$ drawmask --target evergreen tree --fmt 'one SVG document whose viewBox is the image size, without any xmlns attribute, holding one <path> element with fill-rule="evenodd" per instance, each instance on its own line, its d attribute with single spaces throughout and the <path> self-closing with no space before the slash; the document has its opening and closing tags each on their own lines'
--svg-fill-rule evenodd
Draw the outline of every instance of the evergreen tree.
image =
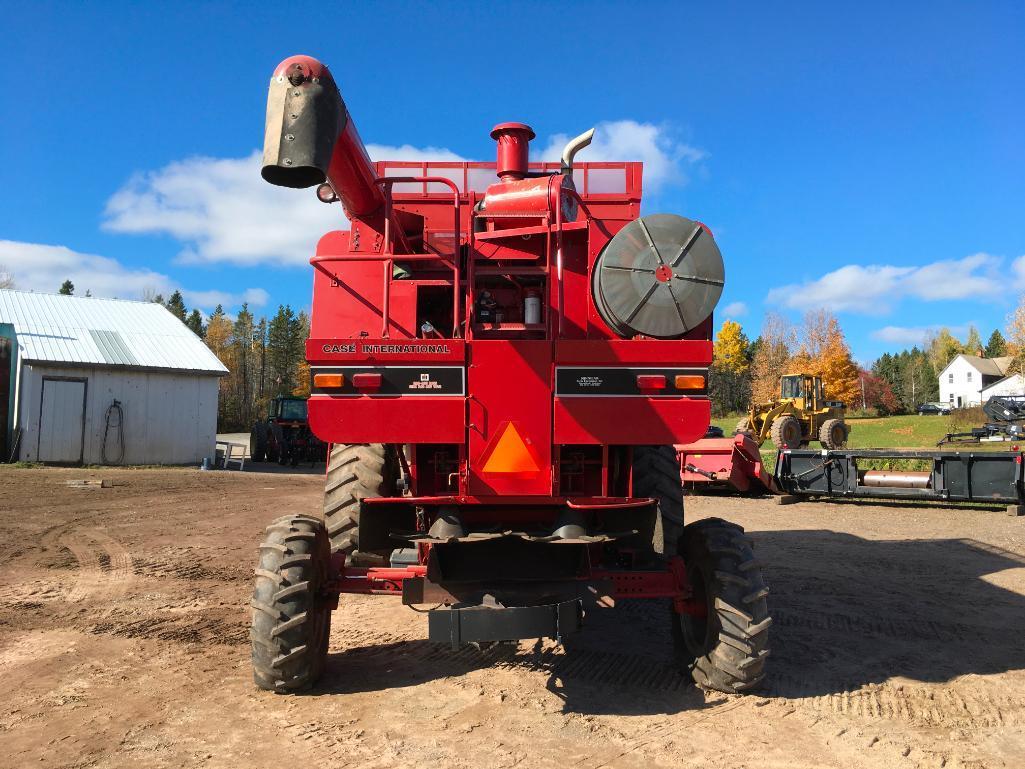
<svg viewBox="0 0 1025 769">
<path fill-rule="evenodd" d="M 299 364 L 304 358 L 304 340 L 300 320 L 288 305 L 279 305 L 278 311 L 270 321 L 268 327 L 267 355 L 270 395 L 289 394 L 295 389 L 298 383 L 298 372 Z"/>
<path fill-rule="evenodd" d="M 176 289 L 171 295 L 165 304 L 165 306 L 175 317 L 184 322 L 186 318 L 187 313 L 181 292 Z"/>
<path fill-rule="evenodd" d="M 193 309 L 192 311 L 185 320 L 186 326 L 202 339 L 205 335 L 205 325 L 203 324 L 202 317 L 198 309 Z"/>
<path fill-rule="evenodd" d="M 66 295 L 70 296 L 74 294 L 74 290 L 75 288 L 73 283 L 70 279 L 66 279 L 61 285 L 59 289 L 59 295 Z"/>
<path fill-rule="evenodd" d="M 995 358 L 1007 355 L 1007 344 L 1005 338 L 998 328 L 992 332 L 985 349 L 985 356 L 988 358 Z"/>
<path fill-rule="evenodd" d="M 254 420 L 253 386 L 254 352 L 254 319 L 244 302 L 236 318 L 232 331 L 231 343 L 235 368 L 232 384 L 233 398 L 233 416 L 236 423 L 241 426 L 250 425 Z"/>
</svg>

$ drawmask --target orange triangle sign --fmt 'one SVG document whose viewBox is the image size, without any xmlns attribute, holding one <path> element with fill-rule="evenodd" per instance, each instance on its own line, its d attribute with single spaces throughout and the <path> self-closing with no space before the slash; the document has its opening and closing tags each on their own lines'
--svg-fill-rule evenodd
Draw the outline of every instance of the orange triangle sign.
<svg viewBox="0 0 1025 769">
<path fill-rule="evenodd" d="M 524 474 L 534 474 L 540 472 L 541 468 L 527 443 L 512 422 L 507 422 L 504 427 L 499 430 L 497 440 L 493 441 L 482 470 L 483 473 Z"/>
</svg>

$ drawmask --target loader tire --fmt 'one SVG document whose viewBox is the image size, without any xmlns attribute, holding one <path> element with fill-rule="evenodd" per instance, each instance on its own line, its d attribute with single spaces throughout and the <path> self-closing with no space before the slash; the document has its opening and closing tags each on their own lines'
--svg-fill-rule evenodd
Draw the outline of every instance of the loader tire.
<svg viewBox="0 0 1025 769">
<path fill-rule="evenodd" d="M 840 449 L 846 444 L 848 435 L 847 427 L 842 419 L 829 419 L 822 424 L 819 431 L 819 440 L 823 448 L 828 449 Z"/>
<path fill-rule="evenodd" d="M 393 492 L 393 464 L 387 444 L 332 444 L 329 454 L 324 497 L 324 516 L 331 545 L 331 552 L 340 552 L 350 557 L 359 549 L 359 529 L 362 500 L 369 497 L 390 496 Z"/>
<path fill-rule="evenodd" d="M 259 423 L 254 426 L 250 436 L 250 461 L 255 462 L 263 462 L 266 455 L 266 446 L 267 442 L 266 435 L 266 424 Z"/>
<path fill-rule="evenodd" d="M 734 435 L 740 434 L 744 434 L 751 435 L 750 422 L 748 418 L 744 418 L 738 422 L 733 434 Z"/>
<path fill-rule="evenodd" d="M 250 633 L 254 681 L 262 689 L 283 693 L 303 690 L 313 685 L 322 673 L 326 659 L 330 629 L 331 602 L 320 595 L 327 580 L 330 566 L 330 551 L 326 528 L 320 519 L 302 515 L 291 515 L 276 519 L 267 529 L 265 540 L 261 545 L 252 600 L 252 623 Z"/>
<path fill-rule="evenodd" d="M 802 427 L 800 421 L 794 416 L 788 414 L 775 419 L 770 428 L 770 437 L 777 449 L 795 449 L 800 447 L 802 443 Z"/>
<path fill-rule="evenodd" d="M 684 513 L 683 490 L 679 457 L 674 447 L 670 445 L 657 446 L 638 446 L 633 448 L 633 494 L 637 497 L 650 497 L 657 501 L 657 508 L 641 521 L 634 517 L 634 527 L 638 530 L 637 541 L 651 543 L 657 553 L 672 554 L 684 528 Z M 657 520 L 661 520 L 660 536 L 656 536 Z"/>
<path fill-rule="evenodd" d="M 730 693 L 742 693 L 757 687 L 764 677 L 766 659 L 769 654 L 769 628 L 772 623 L 766 600 L 768 593 L 750 541 L 741 527 L 717 518 L 699 520 L 687 526 L 680 541 L 679 553 L 684 559 L 688 578 L 697 599 L 704 602 L 707 613 L 705 617 L 673 612 L 672 634 L 677 661 L 683 673 L 689 673 L 699 687 Z"/>
</svg>

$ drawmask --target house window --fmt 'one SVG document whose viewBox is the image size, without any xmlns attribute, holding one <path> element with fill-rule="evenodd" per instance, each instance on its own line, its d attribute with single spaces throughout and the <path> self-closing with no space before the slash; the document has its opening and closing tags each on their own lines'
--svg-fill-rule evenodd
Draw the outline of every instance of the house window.
<svg viewBox="0 0 1025 769">
<path fill-rule="evenodd" d="M 952 405 L 954 403 L 954 399 L 955 397 L 953 393 L 951 393 L 949 397 L 949 401 Z"/>
<path fill-rule="evenodd" d="M 951 384 L 955 383 L 954 382 L 954 375 L 951 371 L 948 376 L 948 382 Z"/>
<path fill-rule="evenodd" d="M 969 371 L 966 376 L 967 376 L 967 381 L 969 384 L 972 380 L 972 373 L 973 372 Z"/>
</svg>

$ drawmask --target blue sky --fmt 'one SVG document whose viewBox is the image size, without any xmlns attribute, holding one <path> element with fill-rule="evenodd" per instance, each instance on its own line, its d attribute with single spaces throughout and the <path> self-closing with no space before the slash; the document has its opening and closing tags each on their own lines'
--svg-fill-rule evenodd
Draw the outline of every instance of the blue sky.
<svg viewBox="0 0 1025 769">
<path fill-rule="evenodd" d="M 22 289 L 53 290 L 69 275 L 81 291 L 131 298 L 182 287 L 190 306 L 234 308 L 247 299 L 257 312 L 272 312 L 279 301 L 307 307 L 312 273 L 305 260 L 319 233 L 336 225 L 339 208 L 320 205 L 311 193 L 274 189 L 260 181 L 254 152 L 261 147 L 266 86 L 275 63 L 292 53 L 309 53 L 329 64 L 373 156 L 493 158 L 492 125 L 511 119 L 534 126 L 536 153 L 595 124 L 600 134 L 590 159 L 646 159 L 646 212 L 672 211 L 704 221 L 715 231 L 726 260 L 727 285 L 718 316 L 734 315 L 754 338 L 768 309 L 794 318 L 819 305 L 836 311 L 859 360 L 904 347 L 934 327 L 978 325 L 985 338 L 1025 293 L 1025 9 L 1023 3 L 664 3 L 209 4 L 5 3 L 0 138 L 0 261 Z"/>
</svg>

